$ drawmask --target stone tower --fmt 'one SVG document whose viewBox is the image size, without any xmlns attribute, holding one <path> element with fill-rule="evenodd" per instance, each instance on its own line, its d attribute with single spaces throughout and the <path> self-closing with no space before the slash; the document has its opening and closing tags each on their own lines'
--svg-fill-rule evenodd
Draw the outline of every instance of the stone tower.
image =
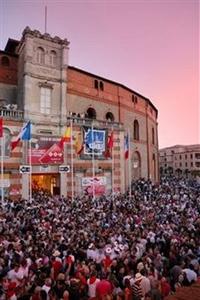
<svg viewBox="0 0 200 300">
<path fill-rule="evenodd" d="M 17 50 L 19 56 L 18 67 L 18 93 L 17 102 L 20 109 L 24 111 L 24 120 L 31 120 L 36 127 L 42 124 L 43 128 L 47 126 L 49 130 L 49 124 L 60 125 L 59 128 L 66 122 L 66 114 L 67 107 L 66 103 L 67 77 L 68 53 L 68 47 L 69 43 L 66 39 L 62 39 L 56 36 L 52 38 L 48 33 L 42 34 L 36 30 L 32 31 L 29 27 L 26 27 L 22 35 L 22 37 Z M 55 134 L 59 134 L 59 132 L 55 132 Z"/>
</svg>

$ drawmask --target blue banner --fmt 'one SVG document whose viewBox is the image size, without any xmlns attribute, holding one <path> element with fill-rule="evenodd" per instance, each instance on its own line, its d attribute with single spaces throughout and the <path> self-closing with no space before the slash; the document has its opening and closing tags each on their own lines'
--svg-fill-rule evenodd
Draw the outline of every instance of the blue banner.
<svg viewBox="0 0 200 300">
<path fill-rule="evenodd" d="M 90 154 L 90 155 L 94 152 L 95 155 L 102 155 L 105 150 L 105 141 L 106 131 L 104 130 L 96 129 L 88 128 L 85 130 L 84 147 L 84 154 Z"/>
</svg>

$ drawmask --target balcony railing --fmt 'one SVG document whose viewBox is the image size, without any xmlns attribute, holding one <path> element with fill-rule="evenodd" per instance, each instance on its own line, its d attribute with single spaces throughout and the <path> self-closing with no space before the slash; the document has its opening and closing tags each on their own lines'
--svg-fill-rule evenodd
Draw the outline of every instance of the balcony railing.
<svg viewBox="0 0 200 300">
<path fill-rule="evenodd" d="M 15 120 L 23 120 L 24 118 L 24 112 L 20 110 L 7 109 L 1 108 L 0 109 L 0 116 L 6 118 L 4 119 Z"/>
<path fill-rule="evenodd" d="M 107 128 L 119 130 L 123 130 L 123 124 L 121 123 L 108 121 L 106 120 L 101 120 L 95 119 L 83 118 L 75 116 L 69 116 L 65 119 L 67 119 L 67 123 L 71 123 L 70 122 L 71 119 L 73 122 L 73 124 L 75 124 L 83 126 L 92 126 L 92 123 L 94 127 Z M 0 108 L 0 117 L 2 117 L 9 120 L 18 120 L 23 121 L 24 119 L 24 111 L 19 110 L 15 110 L 11 109 Z M 41 120 L 43 119 L 41 116 Z"/>
<path fill-rule="evenodd" d="M 92 126 L 92 123 L 94 127 L 107 128 L 112 128 L 118 130 L 123 130 L 123 124 L 121 123 L 108 121 L 95 119 L 81 118 L 74 116 L 69 116 L 68 118 L 67 116 L 67 121 L 69 124 L 71 119 L 73 123 L 79 125 L 88 126 Z"/>
</svg>

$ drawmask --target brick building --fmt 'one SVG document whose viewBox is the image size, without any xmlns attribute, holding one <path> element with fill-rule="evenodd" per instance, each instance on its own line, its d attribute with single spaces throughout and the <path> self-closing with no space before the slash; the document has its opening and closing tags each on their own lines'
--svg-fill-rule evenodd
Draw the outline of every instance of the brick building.
<svg viewBox="0 0 200 300">
<path fill-rule="evenodd" d="M 19 167 L 30 163 L 29 156 L 31 155 L 32 172 L 31 180 L 32 184 L 62 195 L 71 194 L 75 195 L 84 193 L 88 183 L 95 177 L 105 184 L 105 192 L 110 192 L 111 190 L 124 192 L 128 187 L 131 181 L 140 177 L 150 178 L 154 181 L 158 181 L 158 155 L 157 110 L 149 99 L 121 84 L 113 81 L 71 66 L 68 63 L 69 42 L 58 37 L 51 37 L 48 33 L 42 34 L 36 30 L 32 31 L 28 26 L 24 31 L 20 41 L 9 39 L 4 51 L 0 51 L 0 114 L 3 118 L 4 130 L 4 138 L 7 142 L 5 150 L 4 167 L 4 173 L 5 189 L 10 195 L 28 197 L 29 181 L 29 174 L 19 174 Z M 77 154 L 76 147 L 76 136 L 81 135 L 84 140 L 84 133 L 92 128 L 104 137 L 101 147 L 105 148 L 98 155 L 94 153 L 87 155 L 85 147 L 81 153 Z M 31 154 L 28 151 L 28 146 L 26 142 L 20 142 L 17 148 L 11 151 L 10 142 L 16 137 L 23 125 L 29 119 L 32 124 L 32 141 Z M 72 128 L 73 138 L 71 143 L 66 143 L 62 152 L 54 152 L 61 158 L 50 159 L 48 151 L 57 144 L 69 123 Z M 130 139 L 129 160 L 124 160 L 124 136 L 129 133 Z M 113 131 L 113 143 L 112 152 L 109 156 L 105 156 L 108 140 Z M 70 173 L 59 172 L 59 165 L 66 165 L 71 167 Z M 40 157 L 45 148 L 47 153 L 45 157 Z"/>
</svg>

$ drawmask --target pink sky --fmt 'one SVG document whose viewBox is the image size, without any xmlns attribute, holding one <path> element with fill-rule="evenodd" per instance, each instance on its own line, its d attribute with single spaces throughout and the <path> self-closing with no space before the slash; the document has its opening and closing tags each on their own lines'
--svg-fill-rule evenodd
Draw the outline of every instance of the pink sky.
<svg viewBox="0 0 200 300">
<path fill-rule="evenodd" d="M 47 30 L 50 34 L 68 38 L 70 42 L 69 64 L 121 83 L 149 98 L 158 109 L 159 113 L 159 147 L 163 147 L 178 144 L 189 144 L 200 143 L 200 109 L 198 104 L 199 96 L 199 0 L 193 0 L 167 0 L 154 1 L 148 0 L 135 1 L 117 0 L 93 0 L 89 1 L 83 0 L 64 1 L 53 0 L 49 1 L 31 0 L 24 1 L 16 0 L 0 0 L 0 48 L 3 49 L 9 37 L 20 39 L 22 31 L 27 25 L 44 33 L 44 6 L 48 5 L 48 19 Z"/>
</svg>

